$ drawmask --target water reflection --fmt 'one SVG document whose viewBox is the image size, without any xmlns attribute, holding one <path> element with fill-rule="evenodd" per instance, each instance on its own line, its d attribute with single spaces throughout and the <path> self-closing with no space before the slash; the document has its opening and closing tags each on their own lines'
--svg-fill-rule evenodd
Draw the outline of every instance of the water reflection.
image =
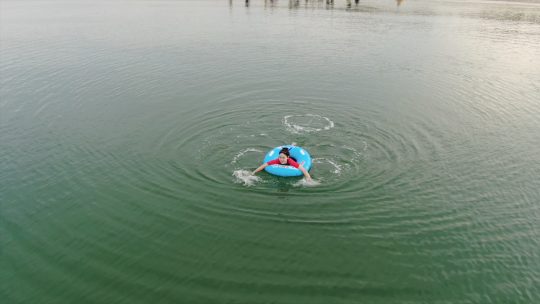
<svg viewBox="0 0 540 304">
<path fill-rule="evenodd" d="M 302 10 L 300 9 L 309 10 L 317 9 L 324 10 L 343 10 L 351 12 L 370 13 L 386 11 L 389 11 L 390 8 L 394 9 L 394 5 L 387 6 L 386 9 L 382 9 L 359 0 L 291 0 L 284 1 L 274 0 L 243 0 L 239 2 L 240 0 L 229 0 L 229 7 L 232 11 L 235 1 L 237 6 L 245 5 L 245 8 L 249 8 L 253 5 L 262 7 L 265 9 L 270 9 L 279 8 L 293 10 Z M 404 0 L 396 0 L 397 7 L 399 7 L 403 4 Z M 423 9 L 422 14 L 426 14 L 426 9 Z"/>
<path fill-rule="evenodd" d="M 297 9 L 302 7 L 307 8 L 319 8 L 334 9 L 336 0 L 288 0 L 288 9 Z M 264 0 L 264 8 L 271 7 L 276 7 L 278 4 L 278 0 Z M 353 0 L 344 0 L 346 9 L 351 9 L 353 6 Z M 245 6 L 249 7 L 252 0 L 245 0 Z M 360 3 L 360 0 L 354 0 L 355 7 L 358 7 Z M 233 0 L 229 0 L 230 7 L 234 6 L 233 5 Z M 399 5 L 404 0 L 397 0 Z"/>
<path fill-rule="evenodd" d="M 346 5 L 347 9 L 353 8 L 352 7 L 352 1 L 350 0 L 346 0 Z M 355 6 L 358 6 L 359 2 L 359 0 L 355 0 L 354 3 L 355 1 Z"/>
<path fill-rule="evenodd" d="M 289 0 L 289 9 L 294 8 L 298 8 L 300 5 L 300 1 L 298 0 Z"/>
<path fill-rule="evenodd" d="M 382 2 L 383 6 L 378 6 L 372 2 L 356 0 L 289 0 L 285 1 L 273 0 L 241 0 L 229 0 L 229 5 L 231 9 L 236 1 L 237 6 L 244 4 L 245 7 L 249 7 L 253 4 L 256 6 L 262 6 L 265 8 L 273 8 L 278 7 L 291 9 L 326 9 L 330 10 L 337 9 L 342 9 L 357 12 L 369 12 L 394 11 L 394 7 L 400 7 L 404 6 L 405 0 L 395 0 L 395 6 L 391 5 L 392 0 Z M 523 4 L 519 7 L 513 7 L 512 10 L 503 9 L 499 6 L 486 6 L 482 11 L 474 10 L 466 10 L 460 11 L 460 15 L 470 17 L 499 20 L 518 21 L 525 21 L 537 24 L 540 23 L 540 16 L 537 11 L 531 10 L 531 6 L 538 6 L 534 4 L 529 5 Z M 411 3 L 408 7 L 407 13 L 427 15 L 435 15 L 436 13 L 432 11 L 430 5 L 421 5 L 417 3 Z"/>
<path fill-rule="evenodd" d="M 270 6 L 268 7 L 275 7 L 277 3 L 277 0 L 264 0 L 264 6 L 266 7 Z"/>
</svg>

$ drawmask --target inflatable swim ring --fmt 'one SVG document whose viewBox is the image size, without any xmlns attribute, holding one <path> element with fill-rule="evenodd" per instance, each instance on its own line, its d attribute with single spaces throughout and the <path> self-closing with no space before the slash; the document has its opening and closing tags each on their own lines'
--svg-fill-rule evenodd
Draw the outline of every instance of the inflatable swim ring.
<svg viewBox="0 0 540 304">
<path fill-rule="evenodd" d="M 311 169 L 312 163 L 312 159 L 308 151 L 303 148 L 297 146 L 289 145 L 285 145 L 283 146 L 279 146 L 274 148 L 266 154 L 263 162 L 266 163 L 274 159 L 278 158 L 280 150 L 285 147 L 289 149 L 290 156 L 296 160 L 300 164 L 308 171 Z M 264 168 L 267 172 L 274 175 L 286 177 L 291 176 L 303 176 L 303 172 L 293 166 L 285 165 L 271 165 Z"/>
</svg>

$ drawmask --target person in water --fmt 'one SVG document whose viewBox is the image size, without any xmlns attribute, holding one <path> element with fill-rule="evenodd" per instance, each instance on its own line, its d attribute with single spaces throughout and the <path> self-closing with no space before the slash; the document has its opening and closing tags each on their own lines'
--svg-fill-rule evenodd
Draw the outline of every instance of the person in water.
<svg viewBox="0 0 540 304">
<path fill-rule="evenodd" d="M 251 173 L 254 174 L 258 172 L 263 170 L 265 168 L 270 165 L 280 164 L 281 165 L 287 165 L 292 166 L 300 170 L 304 175 L 307 181 L 311 181 L 312 180 L 310 175 L 306 169 L 301 165 L 303 164 L 298 164 L 295 160 L 290 157 L 289 148 L 285 147 L 280 150 L 278 158 L 263 164 Z"/>
</svg>

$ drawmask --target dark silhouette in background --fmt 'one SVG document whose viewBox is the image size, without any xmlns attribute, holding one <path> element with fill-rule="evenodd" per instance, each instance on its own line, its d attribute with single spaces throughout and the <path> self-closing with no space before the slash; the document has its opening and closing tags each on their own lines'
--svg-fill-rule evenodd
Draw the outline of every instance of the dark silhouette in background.
<svg viewBox="0 0 540 304">
<path fill-rule="evenodd" d="M 324 2 L 327 9 L 333 9 L 335 4 L 335 0 L 288 0 L 288 6 L 290 9 L 295 8 L 300 8 L 303 1 L 305 8 L 310 6 L 313 7 L 320 7 L 320 8 L 324 7 Z M 275 7 L 279 0 L 264 0 L 264 7 Z M 346 9 L 352 9 L 352 0 L 345 0 Z M 250 7 L 250 1 L 256 1 L 254 0 L 245 0 L 245 7 Z M 398 7 L 405 1 L 403 0 L 395 0 Z M 360 0 L 354 0 L 355 6 L 358 7 L 360 3 Z M 230 7 L 232 7 L 234 0 L 229 0 Z"/>
</svg>

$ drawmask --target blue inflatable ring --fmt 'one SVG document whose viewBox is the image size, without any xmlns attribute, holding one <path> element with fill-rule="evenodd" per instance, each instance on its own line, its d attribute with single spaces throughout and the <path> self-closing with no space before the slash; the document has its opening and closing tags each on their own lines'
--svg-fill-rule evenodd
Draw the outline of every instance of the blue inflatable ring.
<svg viewBox="0 0 540 304">
<path fill-rule="evenodd" d="M 280 150 L 284 147 L 289 148 L 289 152 L 291 157 L 293 158 L 307 170 L 309 171 L 312 166 L 312 159 L 308 151 L 303 148 L 297 146 L 289 145 L 285 145 L 283 146 L 279 146 L 274 148 L 266 154 L 263 162 L 266 163 L 277 158 L 278 158 Z M 293 176 L 301 176 L 304 174 L 300 170 L 292 166 L 286 165 L 271 165 L 264 168 L 267 172 L 274 175 L 286 177 Z"/>
</svg>

